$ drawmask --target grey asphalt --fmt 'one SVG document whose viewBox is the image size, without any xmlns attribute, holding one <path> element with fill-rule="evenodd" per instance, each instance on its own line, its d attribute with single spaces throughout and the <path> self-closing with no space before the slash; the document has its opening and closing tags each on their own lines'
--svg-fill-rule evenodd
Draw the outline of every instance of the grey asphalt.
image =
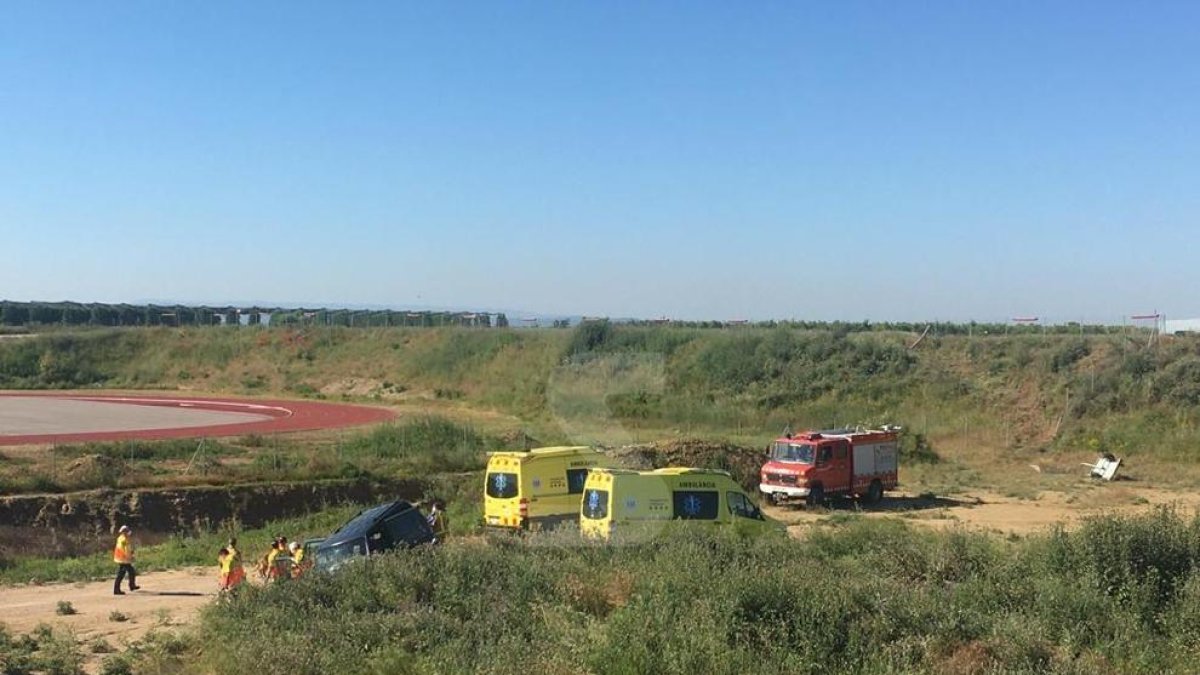
<svg viewBox="0 0 1200 675">
<path fill-rule="evenodd" d="M 65 434 L 196 427 L 254 422 L 273 419 L 269 416 L 249 413 L 217 411 L 183 407 L 171 407 L 74 400 L 46 397 L 28 397 L 0 396 L 0 436 L 44 434 Z"/>
</svg>

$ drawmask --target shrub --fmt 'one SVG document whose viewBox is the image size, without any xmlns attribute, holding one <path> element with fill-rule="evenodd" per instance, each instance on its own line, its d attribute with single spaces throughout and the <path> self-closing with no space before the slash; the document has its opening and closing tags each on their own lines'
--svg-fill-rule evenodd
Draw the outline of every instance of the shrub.
<svg viewBox="0 0 1200 675">
<path fill-rule="evenodd" d="M 1088 342 L 1082 339 L 1075 339 L 1067 342 L 1059 347 L 1053 352 L 1050 365 L 1053 372 L 1058 372 L 1069 368 L 1082 359 L 1090 354 L 1090 347 Z"/>
<path fill-rule="evenodd" d="M 1156 399 L 1179 405 L 1192 406 L 1200 405 L 1200 357 L 1190 356 L 1178 360 L 1167 366 L 1155 380 L 1152 390 Z"/>
<path fill-rule="evenodd" d="M 90 643 L 90 652 L 97 654 L 108 654 L 113 653 L 116 651 L 114 647 L 103 638 L 97 638 Z"/>
<path fill-rule="evenodd" d="M 566 356 L 571 357 L 598 351 L 608 342 L 613 333 L 613 328 L 606 319 L 598 321 L 584 321 L 577 326 L 565 350 Z"/>
<path fill-rule="evenodd" d="M 471 540 L 378 556 L 330 576 L 314 574 L 284 588 L 260 589 L 205 611 L 199 640 L 223 648 L 201 654 L 200 669 L 227 672 L 263 653 L 277 654 L 284 670 L 330 671 L 349 663 L 369 662 L 391 672 L 455 672 L 485 670 L 508 672 L 809 672 L 826 668 L 846 672 L 990 671 L 995 672 L 1088 672 L 1080 664 L 1108 663 L 1102 670 L 1156 672 L 1186 669 L 1193 652 L 1200 583 L 1195 568 L 1199 523 L 1164 511 L 1149 517 L 1095 520 L 1076 533 L 1060 532 L 1007 543 L 979 533 L 914 530 L 899 522 L 857 518 L 835 528 L 816 529 L 804 541 L 682 525 L 649 542 L 596 546 L 568 533 L 499 540 L 485 547 Z M 299 624 L 272 621 L 299 613 L 307 618 Z M 295 649 L 296 644 L 322 644 L 320 651 Z"/>
<path fill-rule="evenodd" d="M 937 464 L 941 462 L 941 457 L 937 454 L 924 434 L 915 432 L 907 432 L 900 435 L 900 445 L 901 463 Z"/>
<path fill-rule="evenodd" d="M 55 610 L 56 614 L 62 616 L 74 615 L 78 613 L 71 602 L 67 601 L 58 601 Z"/>
<path fill-rule="evenodd" d="M 431 417 L 398 425 L 391 424 L 377 427 L 369 433 L 349 440 L 342 446 L 342 453 L 350 459 L 367 458 L 399 461 L 406 469 L 419 474 L 481 470 L 485 463 L 485 452 L 498 446 L 498 441 L 484 437 L 468 427 L 458 425 L 443 419 Z"/>
<path fill-rule="evenodd" d="M 114 655 L 107 657 L 101 664 L 100 675 L 131 675 L 135 672 L 131 658 L 126 655 Z"/>
</svg>

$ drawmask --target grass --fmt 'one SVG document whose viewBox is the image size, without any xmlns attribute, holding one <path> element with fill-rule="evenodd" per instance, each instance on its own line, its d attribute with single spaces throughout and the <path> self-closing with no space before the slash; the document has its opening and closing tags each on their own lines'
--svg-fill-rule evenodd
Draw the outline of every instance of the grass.
<svg viewBox="0 0 1200 675">
<path fill-rule="evenodd" d="M 843 327 L 749 327 L 735 331 L 588 324 L 573 331 L 370 328 L 283 328 L 268 330 L 175 329 L 171 328 L 66 331 L 0 344 L 0 387 L 33 388 L 93 387 L 172 388 L 181 386 L 213 392 L 285 393 L 390 403 L 419 410 L 442 410 L 455 419 L 460 411 L 496 413 L 493 434 L 524 429 L 545 442 L 581 440 L 608 444 L 683 435 L 718 435 L 754 445 L 784 428 L 851 423 L 899 422 L 926 436 L 935 447 L 957 455 L 1040 451 L 1091 453 L 1109 451 L 1153 461 L 1197 463 L 1200 444 L 1200 359 L 1188 338 L 1165 338 L 1148 347 L 1141 335 L 941 335 L 909 350 L 913 335 L 891 331 L 856 332 Z"/>
<path fill-rule="evenodd" d="M 52 628 L 44 624 L 38 626 L 28 635 L 14 636 L 0 623 L 0 668 L 5 673 L 45 673 L 71 675 L 82 672 L 83 656 L 74 636 L 70 631 Z"/>
<path fill-rule="evenodd" d="M 1028 500 L 1047 490 L 1080 491 L 1068 470 L 1106 450 L 1123 456 L 1141 480 L 1187 483 L 1200 469 L 1200 367 L 1194 340 L 1165 338 L 1154 346 L 1122 335 L 930 336 L 915 350 L 907 333 L 758 327 L 735 331 L 591 324 L 575 331 L 473 331 L 460 329 L 110 330 L 69 332 L 0 343 L 0 388 L 188 388 L 227 393 L 275 393 L 390 403 L 410 418 L 369 431 L 302 439 L 248 437 L 221 441 L 197 454 L 194 441 L 63 446 L 39 459 L 7 452 L 0 462 L 0 492 L 334 477 L 476 472 L 501 435 L 526 430 L 544 445 L 567 441 L 610 444 L 691 436 L 718 437 L 757 448 L 785 428 L 896 422 L 908 428 L 902 481 L 908 489 L 945 496 L 986 489 Z M 832 670 L 854 672 L 1186 672 L 1193 662 L 1200 623 L 1199 525 L 1167 510 L 1147 517 L 1093 519 L 1076 531 L 1007 540 L 959 531 L 931 532 L 893 520 L 833 513 L 801 543 L 687 529 L 649 545 L 606 547 L 536 537 L 481 544 L 476 537 L 454 537 L 442 548 L 384 556 L 336 577 L 304 579 L 286 589 L 257 590 L 208 610 L 195 635 L 157 634 L 104 664 L 105 672 L 184 670 L 227 673 L 269 652 L 289 671 L 462 672 L 715 672 Z M 0 569 L 0 583 L 107 578 L 113 571 L 107 553 L 70 559 L 16 558 Z M 211 565 L 230 528 L 216 528 L 139 549 L 142 571 L 189 565 Z M 0 633 L 0 661 L 28 669 L 69 668 L 73 658 L 63 637 L 43 631 L 19 639 Z M 327 534 L 354 511 L 339 509 L 238 533 L 250 560 L 279 532 L 291 538 Z M 471 533 L 480 513 L 474 474 L 464 480 L 437 478 L 436 495 L 448 501 L 453 531 Z"/>
<path fill-rule="evenodd" d="M 90 651 L 95 654 L 110 654 L 115 652 L 116 650 L 108 641 L 101 637 L 97 637 L 91 642 L 89 646 Z"/>
<path fill-rule="evenodd" d="M 240 531 L 228 526 L 211 531 L 175 536 L 160 544 L 138 547 L 137 571 L 143 572 L 192 566 L 210 566 L 216 569 L 216 553 L 231 535 L 237 537 L 248 562 L 267 549 L 274 536 L 281 534 L 293 539 L 327 535 L 358 511 L 360 507 L 337 507 L 306 516 L 275 521 L 256 529 Z M 92 555 L 68 558 L 30 557 L 15 557 L 5 561 L 5 566 L 0 571 L 0 584 L 11 584 L 96 580 L 110 577 L 115 571 L 110 552 L 106 551 Z"/>
<path fill-rule="evenodd" d="M 0 492 L 12 494 L 69 492 L 99 488 L 129 489 L 133 488 L 290 481 L 297 482 L 336 478 L 368 478 L 372 476 L 423 476 L 438 473 L 482 470 L 488 451 L 503 448 L 503 441 L 479 431 L 472 425 L 456 423 L 437 416 L 421 416 L 369 429 L 312 439 L 250 435 L 234 439 L 188 439 L 77 444 L 54 446 L 49 452 L 0 465 Z"/>
<path fill-rule="evenodd" d="M 469 427 L 458 425 L 443 419 L 430 417 L 401 424 L 390 424 L 379 426 L 367 433 L 354 437 L 340 447 L 339 452 L 345 460 L 361 465 L 367 460 L 394 462 L 410 473 L 420 475 L 444 472 L 480 471 L 486 465 L 486 451 L 501 449 L 500 441 L 482 436 Z"/>
<path fill-rule="evenodd" d="M 266 551 L 275 536 L 282 535 L 293 541 L 328 535 L 367 505 L 351 505 L 327 508 L 307 515 L 275 520 L 257 528 L 242 529 L 238 523 L 223 523 L 210 527 L 197 526 L 192 531 L 174 534 L 161 543 L 138 546 L 137 569 L 141 572 L 196 566 L 211 566 L 216 574 L 216 553 L 232 535 L 237 537 L 247 564 Z M 115 572 L 110 546 L 95 554 L 67 557 L 14 555 L 0 560 L 0 586 L 36 582 L 75 582 L 110 578 Z M 460 536 L 478 533 L 482 519 L 482 505 L 480 499 L 481 473 L 429 476 L 429 491 L 424 500 L 439 498 L 446 503 L 451 535 Z"/>
<path fill-rule="evenodd" d="M 489 545 L 468 541 L 381 556 L 331 576 L 312 575 L 286 587 L 256 588 L 227 603 L 207 607 L 196 632 L 177 641 L 178 659 L 156 663 L 190 672 L 233 673 L 265 653 L 287 672 L 596 672 L 966 672 L 1149 673 L 1190 671 L 1200 627 L 1200 521 L 1165 510 L 1138 517 L 1091 519 L 1078 530 L 1008 540 L 960 531 L 932 532 L 907 526 L 903 521 L 850 518 L 813 531 L 804 542 L 781 537 L 749 537 L 735 530 L 681 526 L 655 542 L 624 546 L 597 545 L 562 536 L 498 540 Z M 303 615 L 304 622 L 280 622 L 277 617 Z M 322 644 L 321 650 L 298 649 L 298 645 Z"/>
</svg>

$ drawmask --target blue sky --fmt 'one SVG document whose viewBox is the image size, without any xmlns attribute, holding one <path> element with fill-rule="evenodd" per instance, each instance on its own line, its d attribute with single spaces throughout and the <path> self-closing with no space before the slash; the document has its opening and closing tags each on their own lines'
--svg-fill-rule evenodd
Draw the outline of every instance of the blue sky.
<svg viewBox="0 0 1200 675">
<path fill-rule="evenodd" d="M 1200 317 L 1196 247 L 1200 230 L 1200 3 L 1059 2 L 931 3 L 866 2 L 94 3 L 11 2 L 0 7 L 0 295 L 20 300 L 225 300 L 505 308 L 542 312 L 698 318 L 999 319 L 1032 313 L 1056 320 L 1104 320 L 1155 309 Z"/>
</svg>

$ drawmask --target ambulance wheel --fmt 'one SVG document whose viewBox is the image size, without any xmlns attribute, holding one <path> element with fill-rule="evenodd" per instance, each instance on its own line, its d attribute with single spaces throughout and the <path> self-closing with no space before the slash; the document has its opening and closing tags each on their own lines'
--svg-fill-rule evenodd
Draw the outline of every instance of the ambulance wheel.
<svg viewBox="0 0 1200 675">
<path fill-rule="evenodd" d="M 882 484 L 879 480 L 873 480 L 870 485 L 866 497 L 866 501 L 871 504 L 877 504 L 882 501 L 884 491 Z"/>
<path fill-rule="evenodd" d="M 825 501 L 823 486 L 818 484 L 810 488 L 810 491 L 807 497 L 807 506 L 823 506 Z"/>
</svg>

